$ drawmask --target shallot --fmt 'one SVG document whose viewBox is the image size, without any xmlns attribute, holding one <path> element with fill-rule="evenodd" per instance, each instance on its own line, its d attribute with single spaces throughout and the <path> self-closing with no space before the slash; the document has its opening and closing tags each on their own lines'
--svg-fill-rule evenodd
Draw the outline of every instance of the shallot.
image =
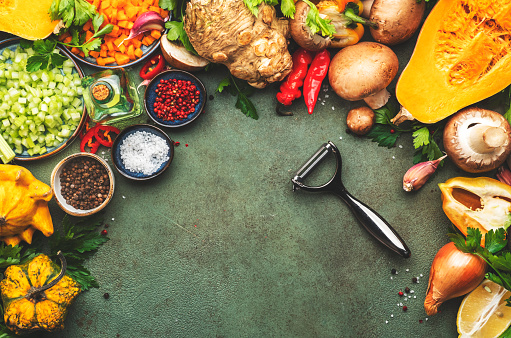
<svg viewBox="0 0 511 338">
<path fill-rule="evenodd" d="M 163 19 L 160 14 L 154 11 L 147 11 L 140 15 L 135 21 L 132 28 L 131 28 L 129 36 L 120 43 L 119 46 L 126 40 L 129 40 L 145 32 L 152 30 L 156 30 L 163 31 L 165 27 L 165 23 Z"/>
<path fill-rule="evenodd" d="M 428 316 L 434 315 L 438 313 L 438 307 L 444 302 L 450 299 L 465 295 L 477 287 L 484 279 L 487 266 L 486 262 L 481 258 L 473 254 L 461 252 L 452 241 L 442 247 L 437 253 L 432 263 L 424 306 L 426 312 Z"/>
</svg>

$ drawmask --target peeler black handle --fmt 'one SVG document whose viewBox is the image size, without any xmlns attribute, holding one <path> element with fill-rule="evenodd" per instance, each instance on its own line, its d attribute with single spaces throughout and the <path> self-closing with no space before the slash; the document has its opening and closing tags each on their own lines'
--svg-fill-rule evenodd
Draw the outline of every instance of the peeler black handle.
<svg viewBox="0 0 511 338">
<path fill-rule="evenodd" d="M 405 258 L 410 258 L 411 252 L 405 243 L 394 229 L 389 224 L 386 220 L 375 211 L 365 204 L 354 197 L 348 192 L 348 191 L 344 190 L 338 190 L 333 192 L 342 198 L 350 208 L 355 216 L 363 227 L 379 241 L 393 251 Z"/>
</svg>

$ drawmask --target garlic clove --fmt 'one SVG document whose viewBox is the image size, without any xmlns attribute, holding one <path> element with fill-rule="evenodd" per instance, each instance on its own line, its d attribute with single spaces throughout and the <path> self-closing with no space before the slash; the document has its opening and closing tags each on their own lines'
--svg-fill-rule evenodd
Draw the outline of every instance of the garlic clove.
<svg viewBox="0 0 511 338">
<path fill-rule="evenodd" d="M 407 192 L 420 189 L 427 181 L 436 170 L 439 164 L 447 155 L 445 155 L 438 159 L 431 161 L 422 162 L 415 165 L 410 168 L 405 174 L 403 178 L 403 189 Z"/>
</svg>

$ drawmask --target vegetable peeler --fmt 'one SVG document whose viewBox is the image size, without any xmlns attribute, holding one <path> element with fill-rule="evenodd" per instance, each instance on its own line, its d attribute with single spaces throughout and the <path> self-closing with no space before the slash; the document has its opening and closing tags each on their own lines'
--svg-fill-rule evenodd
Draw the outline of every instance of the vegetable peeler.
<svg viewBox="0 0 511 338">
<path fill-rule="evenodd" d="M 328 192 L 333 193 L 340 197 L 349 207 L 364 228 L 379 241 L 393 251 L 405 258 L 410 257 L 411 253 L 408 247 L 398 234 L 383 217 L 362 202 L 355 198 L 347 191 L 342 182 L 341 177 L 342 159 L 339 151 L 333 142 L 329 141 L 322 145 L 310 159 L 298 170 L 296 174 L 291 180 L 293 184 L 293 190 L 301 189 L 311 192 Z M 303 183 L 305 179 L 332 151 L 335 155 L 336 159 L 336 170 L 333 177 L 325 184 L 320 186 L 308 186 Z"/>
</svg>

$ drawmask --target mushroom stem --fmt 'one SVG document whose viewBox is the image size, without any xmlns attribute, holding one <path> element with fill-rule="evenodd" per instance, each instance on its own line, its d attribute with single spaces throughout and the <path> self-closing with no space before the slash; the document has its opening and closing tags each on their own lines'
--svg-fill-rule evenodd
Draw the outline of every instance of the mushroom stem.
<svg viewBox="0 0 511 338">
<path fill-rule="evenodd" d="M 390 93 L 388 92 L 386 88 L 384 88 L 384 89 L 378 92 L 363 99 L 368 105 L 371 109 L 378 109 L 385 105 L 388 101 L 390 97 Z"/>
<path fill-rule="evenodd" d="M 363 12 L 362 10 L 361 16 L 365 18 L 369 18 L 372 5 L 374 1 L 375 0 L 362 0 L 363 8 Z"/>
<path fill-rule="evenodd" d="M 471 148 L 475 151 L 479 153 L 487 153 L 491 152 L 495 149 L 505 145 L 507 138 L 506 132 L 501 128 L 497 127 L 493 127 L 486 125 L 482 124 L 478 124 L 469 128 L 470 137 L 469 138 L 469 144 Z"/>
</svg>

